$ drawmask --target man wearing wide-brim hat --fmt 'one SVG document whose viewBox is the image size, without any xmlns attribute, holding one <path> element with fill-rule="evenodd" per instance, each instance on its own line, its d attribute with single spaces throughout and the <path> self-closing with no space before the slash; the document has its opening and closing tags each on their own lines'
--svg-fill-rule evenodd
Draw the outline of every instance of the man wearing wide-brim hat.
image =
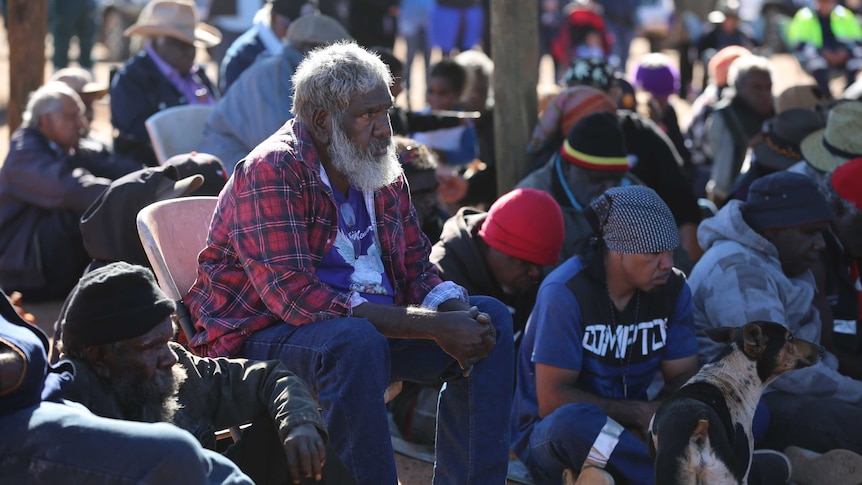
<svg viewBox="0 0 862 485">
<path fill-rule="evenodd" d="M 130 156 L 147 165 L 158 165 L 144 124 L 146 119 L 160 110 L 175 106 L 189 104 L 214 104 L 217 98 L 217 92 L 202 66 L 195 64 L 196 46 L 215 46 L 221 41 L 221 34 L 213 27 L 198 22 L 198 13 L 194 3 L 189 0 L 154 0 L 144 7 L 137 22 L 124 31 L 126 36 L 143 36 L 147 41 L 144 49 L 125 63 L 115 76 L 110 90 L 111 98 L 112 124 L 117 131 L 114 145 L 117 153 Z"/>
<path fill-rule="evenodd" d="M 94 118 L 93 103 L 102 98 L 108 93 L 109 89 L 108 85 L 95 82 L 91 73 L 83 68 L 75 67 L 69 67 L 56 71 L 49 81 L 59 81 L 65 83 L 77 92 L 85 106 L 85 115 L 91 124 Z"/>
<path fill-rule="evenodd" d="M 761 133 L 751 140 L 742 171 L 735 181 L 731 199 L 746 200 L 750 185 L 756 180 L 769 174 L 787 169 L 801 161 L 803 157 L 800 150 L 800 142 L 811 133 L 823 128 L 825 121 L 822 115 L 813 109 L 805 108 L 792 108 L 778 114 L 765 122 Z"/>
</svg>

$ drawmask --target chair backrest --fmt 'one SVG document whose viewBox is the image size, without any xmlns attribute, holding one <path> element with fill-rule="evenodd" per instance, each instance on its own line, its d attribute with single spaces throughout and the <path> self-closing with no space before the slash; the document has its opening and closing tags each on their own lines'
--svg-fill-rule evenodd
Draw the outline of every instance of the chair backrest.
<svg viewBox="0 0 862 485">
<path fill-rule="evenodd" d="M 137 228 L 144 249 L 156 275 L 160 286 L 167 296 L 178 301 L 185 297 L 195 280 L 197 272 L 197 256 L 205 246 L 210 222 L 218 200 L 218 197 L 187 197 L 156 202 L 142 209 L 137 215 Z"/>
<path fill-rule="evenodd" d="M 159 163 L 163 164 L 166 160 L 175 155 L 189 152 L 197 149 L 202 139 L 205 125 L 213 110 L 213 105 L 181 105 L 162 110 L 152 115 L 144 122 Z"/>
</svg>

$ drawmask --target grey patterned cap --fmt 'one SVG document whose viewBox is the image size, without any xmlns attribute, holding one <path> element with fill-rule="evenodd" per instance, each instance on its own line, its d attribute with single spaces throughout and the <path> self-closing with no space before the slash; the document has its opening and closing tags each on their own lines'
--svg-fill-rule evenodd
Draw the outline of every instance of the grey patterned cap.
<svg viewBox="0 0 862 485">
<path fill-rule="evenodd" d="M 600 235 L 609 249 L 617 253 L 632 254 L 657 253 L 675 249 L 680 243 L 679 233 L 673 216 L 669 208 L 653 189 L 643 186 L 634 185 L 610 188 L 591 202 L 590 206 L 597 216 L 598 228 Z"/>
</svg>

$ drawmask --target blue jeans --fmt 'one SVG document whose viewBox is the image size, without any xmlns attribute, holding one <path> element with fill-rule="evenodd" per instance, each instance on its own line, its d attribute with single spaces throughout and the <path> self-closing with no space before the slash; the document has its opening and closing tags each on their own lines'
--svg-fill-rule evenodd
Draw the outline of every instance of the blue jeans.
<svg viewBox="0 0 862 485">
<path fill-rule="evenodd" d="M 70 43 L 72 37 L 78 37 L 79 53 L 77 61 L 81 68 L 92 70 L 93 64 L 91 53 L 97 31 L 98 19 L 96 2 L 92 0 L 51 0 L 49 4 L 49 25 L 53 38 L 54 44 L 53 65 L 55 71 L 68 66 L 69 61 L 68 54 Z"/>
<path fill-rule="evenodd" d="M 792 394 L 780 391 L 773 391 L 764 395 L 763 399 L 769 409 L 770 419 L 766 435 L 757 445 L 782 451 L 789 446 L 794 445 L 822 453 L 837 448 L 847 449 L 862 455 L 862 408 L 858 405 L 833 398 L 812 396 L 801 394 Z"/>
<path fill-rule="evenodd" d="M 609 20 L 604 21 L 608 29 L 613 33 L 615 40 L 613 47 L 613 54 L 618 57 L 619 63 L 617 70 L 623 73 L 627 72 L 626 68 L 631 44 L 635 37 L 635 32 L 634 27 Z"/>
<path fill-rule="evenodd" d="M 457 47 L 461 51 L 469 50 L 475 45 L 479 45 L 482 40 L 482 34 L 484 14 L 483 8 L 479 5 L 471 7 L 462 8 L 441 6 L 437 5 L 433 9 L 429 26 L 429 35 L 432 46 L 440 48 L 445 57 Z M 461 43 L 456 45 L 460 34 Z"/>
<path fill-rule="evenodd" d="M 183 483 L 188 484 L 253 484 L 251 480 L 238 469 L 231 461 L 217 453 L 204 449 L 191 434 L 167 423 L 139 423 L 98 417 L 83 409 L 59 403 L 44 402 L 38 405 L 0 417 L 0 427 L 3 431 L 3 438 L 0 442 L 0 477 L 4 483 L 28 484 L 33 483 L 88 484 L 92 483 L 143 484 Z"/>
<path fill-rule="evenodd" d="M 521 458 L 529 468 L 532 478 L 539 484 L 560 484 L 563 469 L 570 468 L 576 471 L 581 469 L 585 461 L 595 455 L 594 448 L 607 452 L 607 462 L 604 468 L 615 477 L 619 483 L 651 485 L 654 477 L 653 463 L 646 444 L 625 429 L 616 435 L 610 428 L 614 427 L 608 417 L 595 405 L 583 403 L 563 405 L 535 424 L 530 436 L 529 447 Z M 614 435 L 615 439 L 609 439 L 607 435 Z"/>
<path fill-rule="evenodd" d="M 385 339 L 367 319 L 341 318 L 300 326 L 278 324 L 254 333 L 244 345 L 243 356 L 253 359 L 280 359 L 293 372 L 305 380 L 318 399 L 328 426 L 330 444 L 361 485 L 396 485 L 397 478 L 383 394 L 388 382 L 401 380 L 428 383 L 439 382 L 439 376 L 456 362 L 431 340 L 409 339 Z M 512 320 L 508 309 L 497 300 L 486 297 L 471 297 L 470 304 L 489 314 L 497 332 L 496 346 L 487 357 L 475 365 L 469 378 L 456 378 L 446 383 L 441 390 L 437 409 L 436 451 L 433 484 L 505 484 L 508 463 L 509 421 L 513 387 L 513 349 Z"/>
</svg>

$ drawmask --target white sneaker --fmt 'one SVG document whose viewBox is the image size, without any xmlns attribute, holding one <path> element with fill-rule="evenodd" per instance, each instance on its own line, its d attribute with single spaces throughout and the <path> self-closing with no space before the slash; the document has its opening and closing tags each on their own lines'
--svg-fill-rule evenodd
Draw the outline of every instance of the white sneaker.
<svg viewBox="0 0 862 485">
<path fill-rule="evenodd" d="M 800 485 L 857 485 L 862 484 L 862 456 L 849 450 L 841 449 L 835 449 L 822 454 L 798 447 L 792 446 L 786 449 L 785 453 L 792 463 L 792 480 Z"/>
</svg>

